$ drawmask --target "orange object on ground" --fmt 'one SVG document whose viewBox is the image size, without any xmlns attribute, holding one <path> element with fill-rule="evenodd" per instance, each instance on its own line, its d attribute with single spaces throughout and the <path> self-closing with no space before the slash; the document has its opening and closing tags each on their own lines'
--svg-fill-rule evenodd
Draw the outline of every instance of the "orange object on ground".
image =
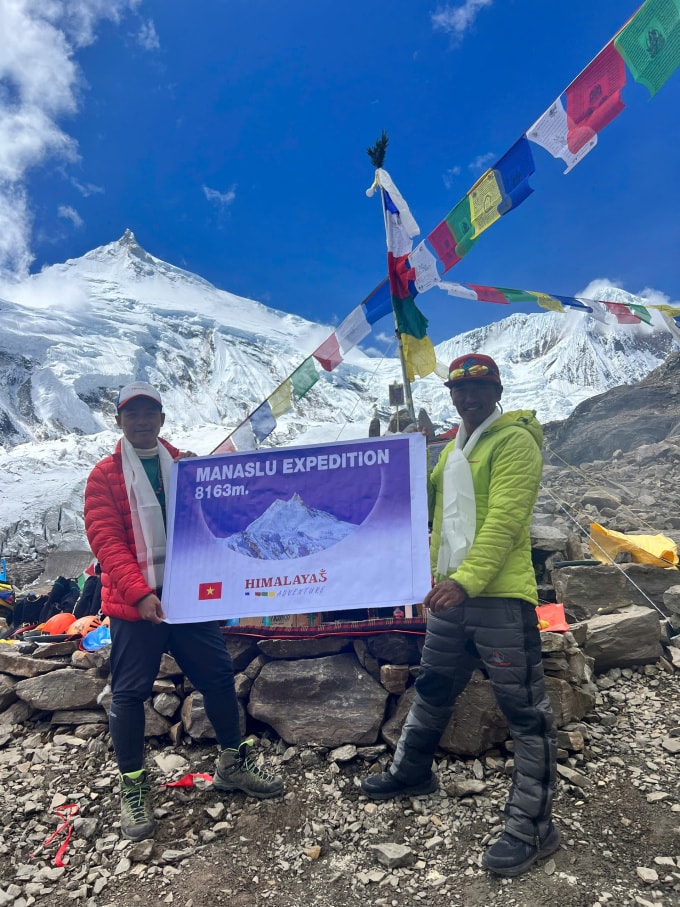
<svg viewBox="0 0 680 907">
<path fill-rule="evenodd" d="M 69 632 L 69 628 L 76 620 L 75 616 L 70 612 L 60 612 L 49 618 L 41 627 L 41 633 L 48 635 L 57 635 Z"/>
<path fill-rule="evenodd" d="M 79 635 L 83 636 L 92 630 L 97 628 L 101 624 L 101 620 L 95 615 L 88 615 L 74 621 L 68 628 L 66 632 L 70 635 Z"/>
<path fill-rule="evenodd" d="M 541 605 L 536 607 L 536 611 L 538 619 L 539 631 L 560 632 L 568 631 L 570 628 L 566 621 L 563 604 L 559 603 Z"/>
</svg>

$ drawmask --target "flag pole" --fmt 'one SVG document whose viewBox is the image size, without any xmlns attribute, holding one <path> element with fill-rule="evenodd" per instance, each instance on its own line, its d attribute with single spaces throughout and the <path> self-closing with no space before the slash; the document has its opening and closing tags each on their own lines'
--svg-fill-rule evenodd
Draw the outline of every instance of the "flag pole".
<svg viewBox="0 0 680 907">
<path fill-rule="evenodd" d="M 407 411 L 413 423 L 416 422 L 411 385 L 408 375 L 402 338 L 398 326 L 397 315 L 391 298 L 391 305 L 395 327 L 404 391 L 404 398 Z M 387 133 L 383 130 L 381 136 L 372 147 L 367 148 L 367 153 L 375 169 L 379 170 L 383 165 L 389 139 Z M 380 186 L 380 190 L 385 232 L 386 238 L 388 235 L 387 210 L 384 189 Z M 397 408 L 397 427 L 399 427 L 398 410 Z"/>
<path fill-rule="evenodd" d="M 396 313 L 392 303 L 392 311 L 395 327 L 395 336 L 396 336 L 404 389 L 404 398 L 407 411 L 413 423 L 416 423 L 411 384 L 408 375 L 402 338 L 398 326 Z M 387 211 L 384 192 L 382 186 L 380 189 L 386 235 L 387 235 Z M 399 427 L 398 409 L 397 410 L 397 430 Z"/>
</svg>

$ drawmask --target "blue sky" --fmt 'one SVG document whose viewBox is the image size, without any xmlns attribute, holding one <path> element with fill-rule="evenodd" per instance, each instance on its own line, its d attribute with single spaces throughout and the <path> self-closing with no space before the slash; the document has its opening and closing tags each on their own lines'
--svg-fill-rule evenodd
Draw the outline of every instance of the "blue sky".
<svg viewBox="0 0 680 907">
<path fill-rule="evenodd" d="M 294 0 L 198 0 L 191 4 L 154 0 L 55 0 L 48 5 L 16 0 L 0 9 L 0 33 L 11 36 L 0 52 L 0 268 L 16 276 L 78 255 L 119 238 L 128 226 L 150 253 L 197 273 L 222 288 L 317 321 L 337 324 L 385 275 L 385 241 L 379 200 L 364 195 L 374 176 L 365 150 L 385 128 L 391 139 L 385 164 L 425 234 L 432 230 L 484 171 L 522 135 L 637 9 L 636 0 L 460 0 L 454 3 Z M 452 280 L 575 295 L 599 278 L 637 294 L 652 288 L 656 300 L 680 301 L 678 150 L 680 146 L 680 69 L 654 98 L 628 74 L 622 113 L 600 134 L 597 147 L 567 176 L 562 163 L 534 144 L 534 192 L 522 206 L 490 227 L 464 261 L 446 275 Z M 541 311 L 457 300 L 433 289 L 419 298 L 434 343 L 517 311 Z M 389 318 L 376 327 L 390 335 Z M 36 16 L 46 6 L 50 20 Z"/>
</svg>

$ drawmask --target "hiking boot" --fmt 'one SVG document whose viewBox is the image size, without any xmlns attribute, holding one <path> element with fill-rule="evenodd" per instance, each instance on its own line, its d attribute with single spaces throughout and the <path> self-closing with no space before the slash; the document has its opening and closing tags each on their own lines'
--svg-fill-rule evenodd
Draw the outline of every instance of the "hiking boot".
<svg viewBox="0 0 680 907">
<path fill-rule="evenodd" d="M 151 837 L 155 829 L 155 821 L 151 810 L 150 799 L 150 788 L 146 771 L 141 771 L 120 775 L 121 831 L 126 838 L 135 841 L 139 841 Z"/>
<path fill-rule="evenodd" d="M 281 777 L 271 774 L 259 767 L 248 755 L 248 751 L 253 745 L 252 738 L 242 742 L 237 749 L 228 748 L 221 751 L 217 760 L 213 781 L 213 785 L 216 789 L 225 791 L 239 790 L 250 796 L 263 799 L 279 796 L 283 791 L 283 782 Z"/>
<path fill-rule="evenodd" d="M 372 800 L 386 800 L 401 796 L 418 796 L 425 795 L 435 792 L 438 788 L 438 782 L 432 771 L 425 780 L 414 784 L 410 784 L 399 781 L 389 772 L 370 775 L 360 781 L 362 792 Z"/>
<path fill-rule="evenodd" d="M 530 844 L 506 832 L 485 852 L 482 858 L 482 864 L 484 868 L 498 875 L 509 877 L 515 877 L 527 871 L 535 862 L 546 858 L 555 852 L 560 846 L 560 833 L 551 821 L 546 835 L 536 843 Z"/>
</svg>

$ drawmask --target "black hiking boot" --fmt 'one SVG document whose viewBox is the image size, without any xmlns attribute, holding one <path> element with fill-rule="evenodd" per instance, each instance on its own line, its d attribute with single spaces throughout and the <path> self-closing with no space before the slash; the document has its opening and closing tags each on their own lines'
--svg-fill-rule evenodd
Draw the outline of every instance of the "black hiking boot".
<svg viewBox="0 0 680 907">
<path fill-rule="evenodd" d="M 555 852 L 560 847 L 560 833 L 551 821 L 546 835 L 538 843 L 530 844 L 506 832 L 485 852 L 482 858 L 482 864 L 484 868 L 498 875 L 509 877 L 514 877 L 523 874 L 536 862 L 546 858 Z"/>
<path fill-rule="evenodd" d="M 127 838 L 133 841 L 139 841 L 151 837 L 155 829 L 155 820 L 151 809 L 150 798 L 150 787 L 146 771 L 143 771 L 120 775 L 121 833 Z"/>
<path fill-rule="evenodd" d="M 280 777 L 267 772 L 258 766 L 248 755 L 248 751 L 253 745 L 253 741 L 249 739 L 241 743 L 237 749 L 228 748 L 221 751 L 217 760 L 213 781 L 213 785 L 216 789 L 224 791 L 239 790 L 250 796 L 262 799 L 280 796 L 283 792 L 283 781 Z"/>
<path fill-rule="evenodd" d="M 361 791 L 372 800 L 386 800 L 401 796 L 421 796 L 435 792 L 438 788 L 438 781 L 432 773 L 424 780 L 414 784 L 405 783 L 398 780 L 389 772 L 370 775 L 361 780 Z"/>
</svg>

